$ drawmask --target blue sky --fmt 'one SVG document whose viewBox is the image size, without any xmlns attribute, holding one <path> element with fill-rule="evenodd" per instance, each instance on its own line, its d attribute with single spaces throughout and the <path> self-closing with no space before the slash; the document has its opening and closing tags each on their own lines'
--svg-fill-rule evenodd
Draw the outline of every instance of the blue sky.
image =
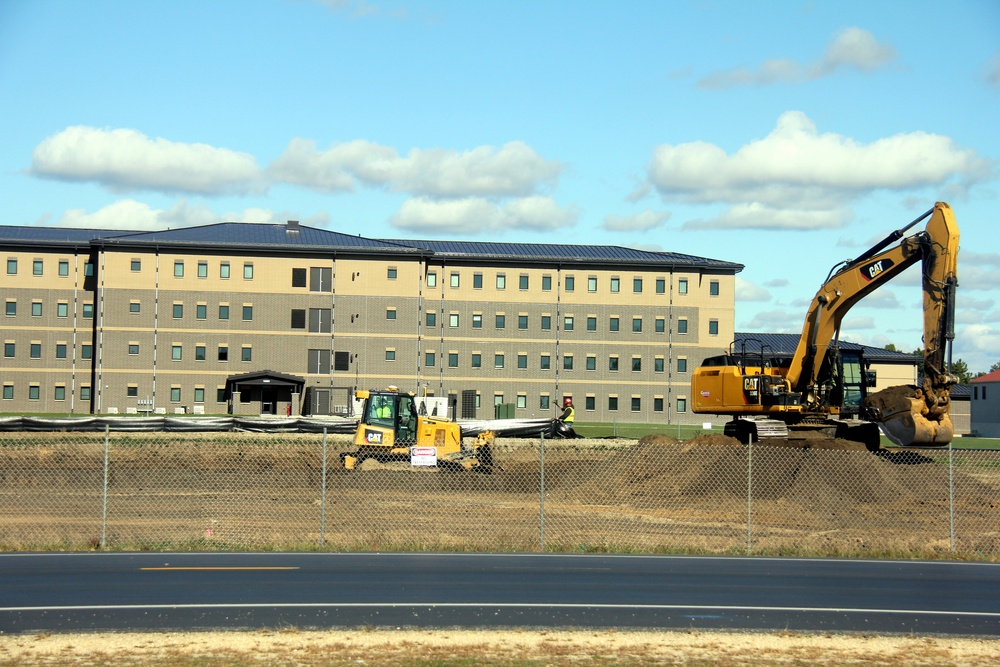
<svg viewBox="0 0 1000 667">
<path fill-rule="evenodd" d="M 286 0 L 133 2 L 0 0 L 0 188 L 5 206 L 4 224 L 155 230 L 223 221 L 270 222 L 297 218 L 304 224 L 372 237 L 477 239 L 619 245 L 678 252 L 744 263 L 737 280 L 737 330 L 798 333 L 809 302 L 830 269 L 943 200 L 953 205 L 961 231 L 957 356 L 981 372 L 1000 360 L 1000 243 L 996 226 L 1000 180 L 1000 1 L 820 2 L 561 2 Z M 921 345 L 919 276 L 913 269 L 854 307 L 841 337 L 857 342 L 913 350 Z"/>
</svg>

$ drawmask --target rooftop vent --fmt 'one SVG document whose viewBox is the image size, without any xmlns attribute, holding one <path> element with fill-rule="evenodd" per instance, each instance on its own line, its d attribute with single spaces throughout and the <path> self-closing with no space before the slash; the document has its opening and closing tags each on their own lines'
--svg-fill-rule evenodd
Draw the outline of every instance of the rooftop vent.
<svg viewBox="0 0 1000 667">
<path fill-rule="evenodd" d="M 288 220 L 286 226 L 286 234 L 298 234 L 300 230 L 300 225 L 298 220 Z"/>
</svg>

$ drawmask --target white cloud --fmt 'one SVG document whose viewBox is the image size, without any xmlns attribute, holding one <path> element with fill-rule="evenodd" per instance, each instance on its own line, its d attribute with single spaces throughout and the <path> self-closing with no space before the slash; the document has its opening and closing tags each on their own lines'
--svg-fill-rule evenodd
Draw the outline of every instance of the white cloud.
<svg viewBox="0 0 1000 667">
<path fill-rule="evenodd" d="M 631 232 L 636 231 L 647 231 L 663 226 L 671 216 L 671 212 L 646 210 L 635 215 L 629 216 L 607 215 L 602 226 L 609 231 Z"/>
<path fill-rule="evenodd" d="M 781 83 L 797 83 L 829 76 L 843 69 L 853 69 L 866 72 L 882 67 L 896 58 L 897 54 L 893 46 L 878 41 L 869 31 L 855 27 L 850 27 L 836 34 L 819 60 L 808 64 L 800 64 L 794 60 L 777 58 L 764 61 L 756 71 L 745 68 L 737 68 L 708 75 L 697 82 L 698 87 L 711 90 L 721 90 L 739 86 L 763 86 Z"/>
<path fill-rule="evenodd" d="M 874 318 L 867 316 L 857 316 L 853 317 L 847 318 L 842 322 L 841 330 L 846 332 L 856 330 L 869 330 L 875 328 Z"/>
<path fill-rule="evenodd" d="M 254 158 L 249 154 L 197 143 L 177 143 L 162 138 L 152 139 L 133 129 L 102 129 L 84 126 L 73 126 L 43 140 L 35 149 L 32 156 L 31 173 L 42 177 L 72 181 L 96 182 L 115 192 L 142 190 L 196 193 L 206 195 L 260 191 L 263 187 L 260 170 Z"/>
<path fill-rule="evenodd" d="M 773 279 L 766 282 L 764 284 L 765 287 L 771 287 L 773 288 L 778 287 L 782 287 L 786 286 L 790 284 L 789 280 L 785 278 L 776 278 L 778 279 Z"/>
<path fill-rule="evenodd" d="M 735 296 L 737 301 L 744 302 L 765 302 L 771 300 L 771 295 L 767 290 L 752 283 L 736 275 L 735 282 Z"/>
<path fill-rule="evenodd" d="M 899 191 L 931 186 L 939 188 L 956 182 L 966 186 L 991 176 L 992 164 L 971 149 L 959 149 L 949 137 L 921 132 L 894 135 L 865 144 L 835 133 L 821 133 L 804 113 L 790 110 L 781 115 L 770 135 L 744 145 L 731 155 L 715 144 L 700 142 L 655 147 L 646 178 L 664 199 L 694 204 L 726 203 L 733 207 L 714 219 L 689 221 L 687 228 L 811 229 L 840 227 L 852 218 L 845 204 L 879 189 Z"/>
<path fill-rule="evenodd" d="M 183 199 L 167 209 L 157 209 L 137 200 L 126 199 L 115 202 L 90 214 L 83 209 L 68 209 L 54 222 L 54 226 L 78 228 L 93 228 L 128 231 L 152 231 L 212 224 L 222 222 L 283 223 L 290 219 L 297 220 L 308 226 L 325 226 L 330 223 L 327 213 L 319 213 L 306 218 L 294 212 L 256 208 L 248 208 L 241 211 L 231 211 L 220 214 L 201 204 L 192 204 Z"/>
<path fill-rule="evenodd" d="M 324 151 L 318 150 L 314 141 L 297 138 L 291 141 L 283 153 L 267 168 L 274 181 L 293 183 L 321 191 L 353 191 L 359 183 L 420 196 L 461 198 L 466 197 L 522 197 L 534 194 L 543 186 L 555 183 L 562 168 L 560 163 L 542 158 L 529 145 L 518 141 L 510 142 L 498 149 L 491 146 L 482 146 L 463 152 L 441 149 L 413 149 L 405 156 L 400 156 L 393 148 L 362 140 L 334 145 Z"/>
<path fill-rule="evenodd" d="M 745 325 L 737 326 L 740 331 L 756 331 L 774 333 L 799 333 L 802 328 L 804 312 L 795 314 L 785 310 L 758 311 Z"/>
<path fill-rule="evenodd" d="M 893 291 L 882 287 L 864 297 L 857 305 L 858 307 L 863 306 L 869 308 L 876 308 L 881 310 L 888 309 L 897 309 L 901 307 L 896 295 Z"/>
<path fill-rule="evenodd" d="M 987 368 L 1000 357 L 1000 328 L 993 327 L 987 324 L 971 324 L 961 329 L 956 338 L 956 347 L 961 344 L 962 358 L 970 364 L 970 368 Z M 975 363 L 970 359 L 976 359 Z"/>
<path fill-rule="evenodd" d="M 579 213 L 572 208 L 561 208 L 551 197 L 533 196 L 498 204 L 482 198 L 473 198 L 438 200 L 427 198 L 408 199 L 391 219 L 389 223 L 395 227 L 430 234 L 450 234 L 473 235 L 489 232 L 518 231 L 549 231 L 574 224 Z"/>
<path fill-rule="evenodd" d="M 985 75 L 985 79 L 988 85 L 989 86 L 994 89 L 1000 91 L 1000 51 L 985 65 L 986 72 Z"/>
</svg>

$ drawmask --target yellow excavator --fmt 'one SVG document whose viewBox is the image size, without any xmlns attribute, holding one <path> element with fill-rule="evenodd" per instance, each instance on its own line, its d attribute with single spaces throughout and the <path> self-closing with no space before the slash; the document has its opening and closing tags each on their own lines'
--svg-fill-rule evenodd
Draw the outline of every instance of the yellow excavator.
<svg viewBox="0 0 1000 667">
<path fill-rule="evenodd" d="M 951 207 L 942 201 L 904 227 L 893 232 L 860 256 L 834 267 L 811 302 L 794 355 L 784 359 L 771 353 L 763 344 L 756 348 L 733 344 L 727 354 L 707 358 L 692 377 L 693 412 L 732 415 L 724 431 L 744 442 L 769 438 L 803 437 L 812 432 L 862 442 L 870 449 L 879 448 L 879 430 L 899 446 L 944 446 L 952 441 L 954 430 L 950 414 L 950 390 L 957 380 L 950 372 L 954 324 L 959 232 Z M 868 388 L 873 385 L 860 354 L 838 349 L 841 320 L 857 302 L 918 262 L 922 264 L 924 368 L 922 385 L 893 386 L 868 396 Z M 925 229 L 907 236 L 908 230 L 926 219 Z"/>
<path fill-rule="evenodd" d="M 383 390 L 359 390 L 355 392 L 356 398 L 364 400 L 362 413 L 354 438 L 355 450 L 341 455 L 345 469 L 352 470 L 365 460 L 370 458 L 380 462 L 410 460 L 412 455 L 430 456 L 435 466 L 447 470 L 471 470 L 487 473 L 502 469 L 493 461 L 494 434 L 488 431 L 479 433 L 468 446 L 464 444 L 460 425 L 446 418 L 418 414 L 413 393 L 402 391 L 393 386 Z"/>
</svg>

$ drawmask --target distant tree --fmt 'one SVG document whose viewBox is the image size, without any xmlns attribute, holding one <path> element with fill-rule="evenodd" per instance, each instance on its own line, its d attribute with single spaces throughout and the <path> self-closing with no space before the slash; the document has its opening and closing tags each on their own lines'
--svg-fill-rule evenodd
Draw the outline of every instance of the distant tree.
<svg viewBox="0 0 1000 667">
<path fill-rule="evenodd" d="M 890 343 L 886 345 L 884 349 L 888 351 L 898 352 L 899 351 L 896 346 L 892 343 Z"/>
<path fill-rule="evenodd" d="M 998 370 L 1000 370 L 1000 361 L 999 361 L 995 363 L 990 367 L 989 372 L 994 372 Z"/>
<path fill-rule="evenodd" d="M 969 370 L 968 364 L 963 359 L 957 359 L 952 362 L 951 373 L 959 378 L 960 384 L 967 384 L 974 376 Z M 924 351 L 918 348 L 911 353 L 917 357 L 917 374 L 922 377 L 924 374 L 925 366 Z"/>
<path fill-rule="evenodd" d="M 922 377 L 924 373 L 924 364 L 925 362 L 923 349 L 919 348 L 913 351 L 912 353 L 917 359 L 917 375 Z"/>
</svg>

